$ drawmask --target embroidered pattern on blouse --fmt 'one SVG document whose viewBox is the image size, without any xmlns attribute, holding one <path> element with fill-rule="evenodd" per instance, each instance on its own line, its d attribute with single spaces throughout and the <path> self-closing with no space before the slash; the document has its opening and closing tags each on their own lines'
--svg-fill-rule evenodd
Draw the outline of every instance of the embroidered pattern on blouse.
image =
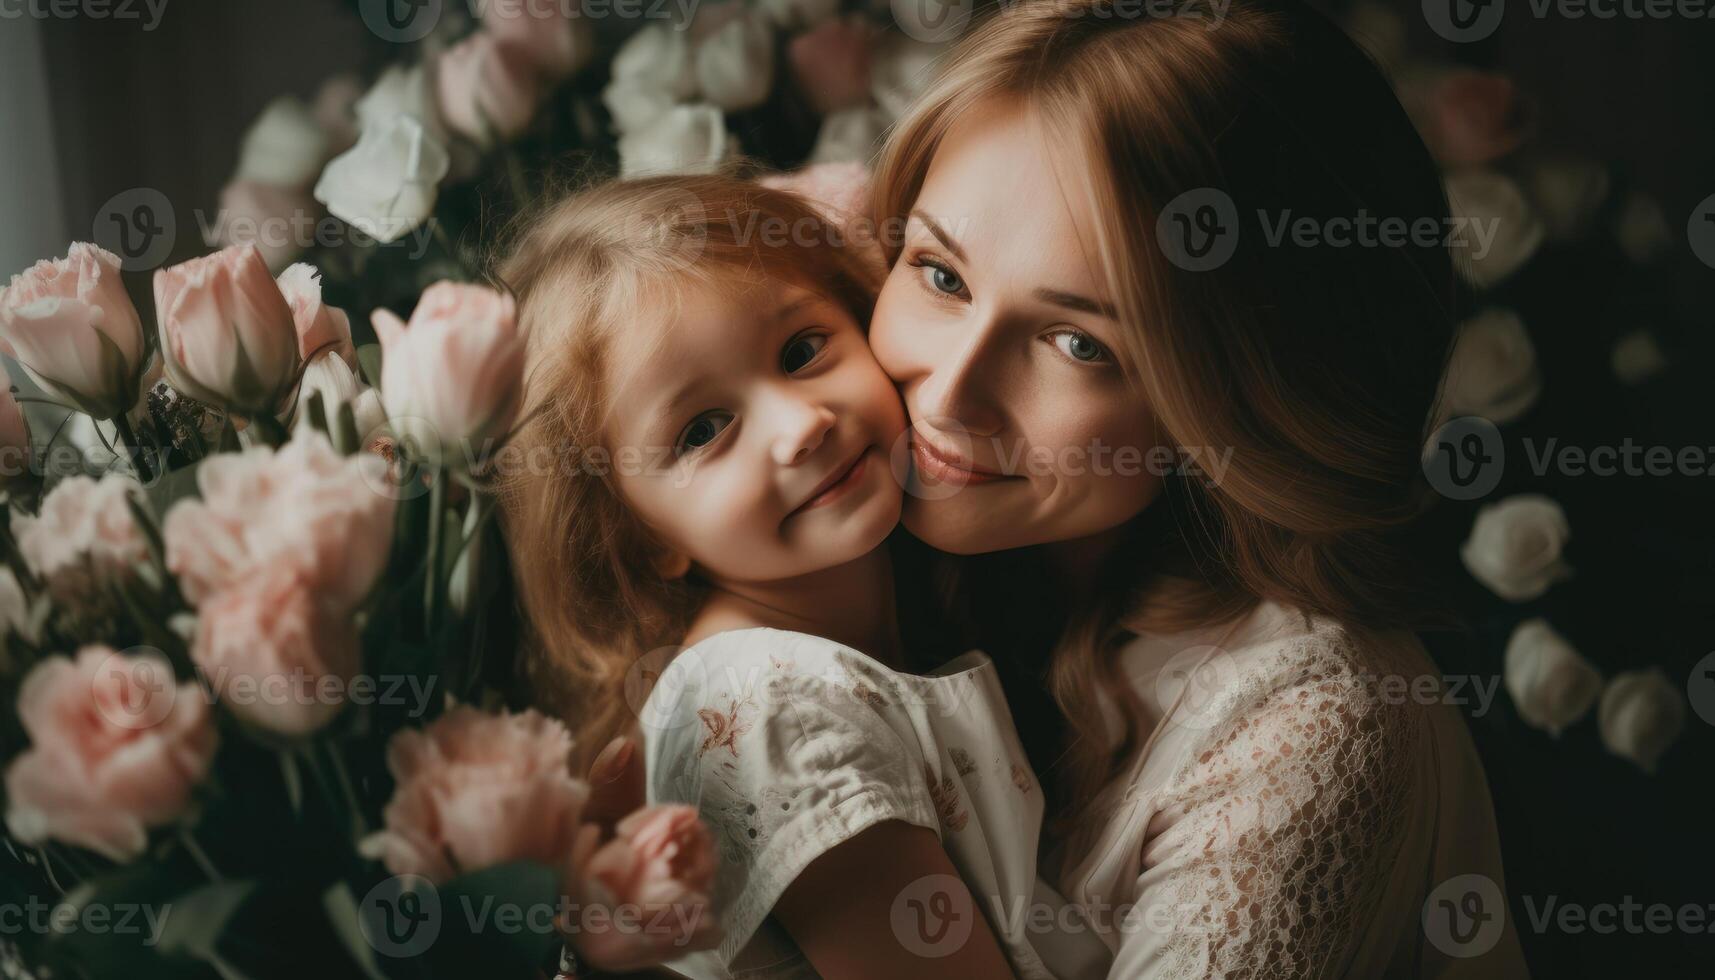
<svg viewBox="0 0 1715 980">
<path fill-rule="evenodd" d="M 1017 763 L 1012 763 L 1011 768 L 1011 778 L 1014 786 L 1023 794 L 1028 796 L 1032 789 L 1028 769 Z"/>
<path fill-rule="evenodd" d="M 698 752 L 699 757 L 713 749 L 726 748 L 736 760 L 739 754 L 736 743 L 737 737 L 749 731 L 752 723 L 748 720 L 740 720 L 740 714 L 743 708 L 750 703 L 750 699 L 737 700 L 729 697 L 729 708 L 725 713 L 709 708 L 700 708 L 697 713 L 707 730 Z"/>
<path fill-rule="evenodd" d="M 961 776 L 971 775 L 976 769 L 976 765 L 967 751 L 959 747 L 950 747 L 949 753 L 955 767 L 956 772 Z"/>
<path fill-rule="evenodd" d="M 924 768 L 924 775 L 933 801 L 943 825 L 955 832 L 962 830 L 967 825 L 969 814 L 962 806 L 958 787 L 951 775 L 938 780 L 931 765 L 925 761 Z"/>
</svg>

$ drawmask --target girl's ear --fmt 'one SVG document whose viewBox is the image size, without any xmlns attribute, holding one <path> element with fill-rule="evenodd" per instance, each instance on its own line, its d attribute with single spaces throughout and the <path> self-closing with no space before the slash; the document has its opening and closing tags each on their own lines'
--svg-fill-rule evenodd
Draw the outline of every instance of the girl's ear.
<svg viewBox="0 0 1715 980">
<path fill-rule="evenodd" d="M 683 553 L 669 549 L 663 549 L 657 553 L 653 561 L 655 569 L 665 580 L 676 580 L 682 578 L 688 573 L 691 563 L 689 556 Z"/>
</svg>

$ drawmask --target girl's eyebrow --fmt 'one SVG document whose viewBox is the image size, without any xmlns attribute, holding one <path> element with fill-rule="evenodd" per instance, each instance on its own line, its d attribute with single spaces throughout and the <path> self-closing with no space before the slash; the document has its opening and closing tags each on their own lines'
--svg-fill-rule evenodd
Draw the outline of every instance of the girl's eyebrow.
<svg viewBox="0 0 1715 980">
<path fill-rule="evenodd" d="M 1117 311 L 1111 304 L 1093 299 L 1082 295 L 1040 286 L 1032 293 L 1038 300 L 1078 312 L 1118 320 Z M 936 239 L 962 262 L 969 263 L 969 259 L 961 246 L 936 220 L 920 209 L 913 209 L 909 214 L 920 220 Z"/>
</svg>

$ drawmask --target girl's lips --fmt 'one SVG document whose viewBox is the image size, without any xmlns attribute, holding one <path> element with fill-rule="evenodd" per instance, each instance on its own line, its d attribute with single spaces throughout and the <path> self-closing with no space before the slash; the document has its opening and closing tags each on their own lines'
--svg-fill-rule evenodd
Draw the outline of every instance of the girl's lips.
<svg viewBox="0 0 1715 980">
<path fill-rule="evenodd" d="M 1005 474 L 983 469 L 974 468 L 963 460 L 943 454 L 934 449 L 929 442 L 913 434 L 911 440 L 913 460 L 920 472 L 936 481 L 964 485 L 980 484 L 1006 478 Z"/>
<path fill-rule="evenodd" d="M 798 513 L 831 503 L 843 496 L 862 476 L 866 470 L 870 453 L 867 447 L 847 468 L 807 501 L 799 506 L 793 513 Z"/>
</svg>

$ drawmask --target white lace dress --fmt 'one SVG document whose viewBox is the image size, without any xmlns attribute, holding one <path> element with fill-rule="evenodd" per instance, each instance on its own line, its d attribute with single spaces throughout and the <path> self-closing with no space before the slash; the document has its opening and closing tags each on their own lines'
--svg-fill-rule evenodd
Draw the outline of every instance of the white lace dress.
<svg viewBox="0 0 1715 980">
<path fill-rule="evenodd" d="M 1019 978 L 1057 978 L 1103 974 L 1111 953 L 1093 932 L 1035 928 L 1028 912 L 1051 918 L 1067 904 L 1036 876 L 1037 843 L 1043 814 L 1042 794 L 1014 729 L 992 661 L 973 650 L 926 676 L 898 673 L 847 646 L 801 633 L 759 628 L 722 632 L 679 653 L 661 673 L 642 710 L 649 801 L 695 804 L 715 836 L 720 859 L 714 898 L 725 931 L 721 947 L 667 964 L 689 977 L 816 977 L 808 961 L 770 913 L 786 888 L 815 857 L 880 821 L 897 820 L 933 829 L 988 918 Z M 956 922 L 932 909 L 933 897 L 903 894 L 893 910 L 893 926 L 902 943 L 931 958 L 962 940 Z"/>
<path fill-rule="evenodd" d="M 1123 652 L 1126 673 L 1150 715 L 1154 736 L 1135 768 L 1091 805 L 1089 828 L 1044 860 L 1044 872 L 1067 898 L 1085 910 L 1114 955 L 1111 978 L 1330 977 L 1525 977 L 1526 970 L 1505 904 L 1497 835 L 1484 773 L 1458 709 L 1441 698 L 1458 696 L 1408 633 L 1362 633 L 1266 603 L 1233 628 L 1134 639 Z"/>
</svg>

